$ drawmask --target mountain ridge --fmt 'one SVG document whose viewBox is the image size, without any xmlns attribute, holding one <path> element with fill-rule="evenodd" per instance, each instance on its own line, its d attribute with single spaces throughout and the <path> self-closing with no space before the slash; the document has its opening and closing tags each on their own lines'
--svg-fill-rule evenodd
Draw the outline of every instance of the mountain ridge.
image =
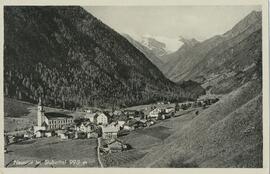
<svg viewBox="0 0 270 174">
<path fill-rule="evenodd" d="M 244 18 L 237 23 L 233 28 L 222 35 L 218 35 L 197 44 L 187 50 L 181 50 L 181 48 L 176 52 L 171 54 L 170 61 L 166 63 L 162 70 L 165 75 L 170 79 L 176 82 L 180 80 L 194 80 L 200 83 L 205 83 L 207 79 L 211 78 L 211 74 L 216 73 L 216 75 L 220 74 L 221 76 L 222 72 L 220 71 L 214 70 L 214 65 L 210 65 L 214 62 L 219 63 L 226 63 L 233 62 L 231 55 L 232 56 L 239 60 L 239 65 L 241 67 L 247 64 L 243 61 L 240 60 L 245 58 L 235 54 L 238 52 L 247 52 L 251 57 L 256 54 L 257 56 L 256 60 L 253 63 L 256 63 L 257 59 L 261 59 L 260 51 L 261 49 L 260 43 L 261 37 L 260 31 L 262 26 L 261 17 L 261 12 L 257 12 L 253 11 Z M 217 61 L 218 57 L 222 57 L 221 52 L 226 53 L 227 59 L 222 59 L 222 61 Z M 248 47 L 252 48 L 253 43 L 255 48 L 249 53 Z M 255 41 L 246 39 L 250 37 L 254 37 Z M 236 70 L 231 70 L 231 72 L 228 71 L 229 74 Z M 212 71 L 209 70 L 210 66 L 212 66 Z M 229 71 L 230 67 L 226 66 Z M 252 62 L 251 61 L 250 65 L 251 67 Z"/>
</svg>

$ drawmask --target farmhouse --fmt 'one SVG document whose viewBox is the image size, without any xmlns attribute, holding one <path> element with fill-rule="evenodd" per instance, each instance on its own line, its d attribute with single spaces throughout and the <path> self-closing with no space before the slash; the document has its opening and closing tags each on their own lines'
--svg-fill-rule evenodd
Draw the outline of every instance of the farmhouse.
<svg viewBox="0 0 270 174">
<path fill-rule="evenodd" d="M 107 145 L 109 149 L 109 151 L 114 153 L 115 152 L 120 152 L 126 149 L 127 149 L 127 145 L 126 145 L 121 141 L 117 139 L 113 139 L 115 140 L 113 141 L 108 144 Z"/>
<path fill-rule="evenodd" d="M 107 126 L 109 127 L 102 127 L 102 136 L 104 139 L 108 139 L 117 138 L 118 129 L 117 128 L 112 126 Z"/>
</svg>

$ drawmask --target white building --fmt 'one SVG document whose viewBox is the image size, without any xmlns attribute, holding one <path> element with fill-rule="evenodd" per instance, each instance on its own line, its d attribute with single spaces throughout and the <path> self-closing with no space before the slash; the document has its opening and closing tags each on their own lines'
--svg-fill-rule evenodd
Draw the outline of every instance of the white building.
<svg viewBox="0 0 270 174">
<path fill-rule="evenodd" d="M 100 113 L 100 115 L 99 113 L 96 119 L 96 123 L 98 124 L 107 125 L 108 123 L 108 118 L 104 113 Z"/>
<path fill-rule="evenodd" d="M 150 112 L 149 113 L 148 118 L 153 118 L 158 119 L 159 113 L 161 113 L 161 109 L 160 108 L 156 108 Z"/>
</svg>

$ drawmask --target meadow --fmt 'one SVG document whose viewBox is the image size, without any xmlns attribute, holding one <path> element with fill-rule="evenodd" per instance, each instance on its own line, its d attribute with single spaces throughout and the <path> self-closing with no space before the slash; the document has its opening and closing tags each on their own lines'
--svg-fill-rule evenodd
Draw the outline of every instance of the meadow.
<svg viewBox="0 0 270 174">
<path fill-rule="evenodd" d="M 48 137 L 50 138 L 31 139 L 20 143 L 12 144 L 7 146 L 8 152 L 9 153 L 5 153 L 5 166 L 8 167 L 54 167 L 98 167 L 97 157 L 96 153 L 96 149 L 97 143 L 95 139 L 86 139 L 66 140 L 62 140 L 57 137 Z M 29 161 L 29 163 L 18 165 L 18 161 Z M 36 163 L 31 163 L 31 161 L 39 161 Z"/>
</svg>

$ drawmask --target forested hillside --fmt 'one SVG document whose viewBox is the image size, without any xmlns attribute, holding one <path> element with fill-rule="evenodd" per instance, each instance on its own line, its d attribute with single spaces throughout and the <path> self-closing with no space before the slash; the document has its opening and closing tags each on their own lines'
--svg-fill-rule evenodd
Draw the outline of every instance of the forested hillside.
<svg viewBox="0 0 270 174">
<path fill-rule="evenodd" d="M 4 90 L 5 96 L 35 103 L 41 95 L 43 97 L 45 105 L 57 107 L 69 108 L 73 108 L 84 105 L 113 106 L 120 106 L 140 104 L 160 100 L 182 100 L 185 98 L 193 98 L 197 95 L 184 90 L 180 87 L 167 79 L 163 75 L 142 53 L 129 43 L 126 39 L 80 7 L 11 7 L 5 6 L 4 11 Z"/>
</svg>

